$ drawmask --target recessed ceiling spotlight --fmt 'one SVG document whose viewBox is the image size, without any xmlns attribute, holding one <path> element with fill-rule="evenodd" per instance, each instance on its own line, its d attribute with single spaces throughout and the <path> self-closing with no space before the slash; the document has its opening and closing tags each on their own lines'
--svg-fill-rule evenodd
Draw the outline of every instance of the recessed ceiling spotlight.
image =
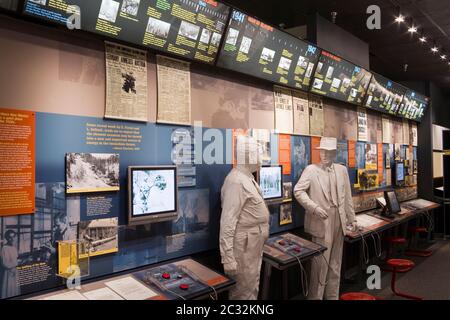
<svg viewBox="0 0 450 320">
<path fill-rule="evenodd" d="M 447 55 L 444 54 L 439 57 L 443 60 L 446 60 L 447 59 Z"/>
<path fill-rule="evenodd" d="M 412 18 L 409 18 L 408 20 L 410 27 L 409 25 L 408 32 L 410 32 L 412 34 L 416 33 L 418 30 L 417 25 L 416 27 Z"/>
<path fill-rule="evenodd" d="M 418 39 L 423 43 L 427 42 L 427 40 L 425 36 L 422 36 Z"/>
<path fill-rule="evenodd" d="M 436 41 L 433 41 L 433 44 L 431 48 L 431 50 L 435 55 L 438 51 L 439 53 L 439 49 L 436 43 Z"/>
<path fill-rule="evenodd" d="M 405 16 L 401 14 L 400 7 L 397 7 L 396 9 L 397 13 L 395 17 L 395 22 L 400 23 L 406 22 L 405 21 Z"/>
<path fill-rule="evenodd" d="M 338 13 L 337 11 L 332 11 L 331 14 L 331 20 L 333 24 L 336 24 L 336 20 Z"/>
<path fill-rule="evenodd" d="M 395 18 L 395 22 L 399 23 L 403 23 L 405 21 L 405 17 L 402 15 L 400 14 Z"/>
<path fill-rule="evenodd" d="M 413 25 L 412 25 L 408 28 L 408 32 L 412 33 L 413 34 L 417 32 L 417 27 L 416 27 Z"/>
</svg>

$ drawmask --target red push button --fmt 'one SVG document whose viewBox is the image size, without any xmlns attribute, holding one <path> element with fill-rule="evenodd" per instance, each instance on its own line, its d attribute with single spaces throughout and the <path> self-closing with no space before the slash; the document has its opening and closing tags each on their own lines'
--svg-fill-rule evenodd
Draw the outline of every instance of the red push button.
<svg viewBox="0 0 450 320">
<path fill-rule="evenodd" d="M 180 287 L 180 289 L 185 290 L 189 289 L 189 285 L 187 284 L 181 284 Z"/>
<path fill-rule="evenodd" d="M 164 279 L 170 279 L 170 274 L 168 273 L 163 273 L 162 276 Z"/>
</svg>

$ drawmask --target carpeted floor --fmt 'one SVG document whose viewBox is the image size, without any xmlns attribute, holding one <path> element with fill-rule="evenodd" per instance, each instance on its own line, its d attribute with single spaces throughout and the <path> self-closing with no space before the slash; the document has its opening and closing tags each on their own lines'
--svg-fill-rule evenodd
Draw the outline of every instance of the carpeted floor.
<svg viewBox="0 0 450 320">
<path fill-rule="evenodd" d="M 413 257 L 399 257 L 414 261 L 416 265 L 414 269 L 406 273 L 399 275 L 397 282 L 397 288 L 399 291 L 422 297 L 427 300 L 450 300 L 450 241 L 440 240 L 427 249 L 434 250 L 433 255 L 427 258 Z M 353 291 L 362 292 L 366 292 L 382 299 L 392 300 L 393 299 L 405 299 L 400 297 L 394 296 L 390 288 L 391 273 L 382 271 L 381 286 L 381 290 L 368 290 L 366 285 L 365 280 L 356 284 L 350 285 L 343 285 L 341 288 L 341 293 Z"/>
</svg>

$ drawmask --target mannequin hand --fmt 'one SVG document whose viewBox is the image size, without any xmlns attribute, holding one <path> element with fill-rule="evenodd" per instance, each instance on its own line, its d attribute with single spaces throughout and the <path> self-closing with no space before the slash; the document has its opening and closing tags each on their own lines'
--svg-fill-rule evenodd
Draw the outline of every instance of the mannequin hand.
<svg viewBox="0 0 450 320">
<path fill-rule="evenodd" d="M 236 262 L 232 262 L 234 263 L 228 263 L 223 265 L 225 274 L 229 276 L 235 276 L 237 273 L 237 266 Z"/>
<path fill-rule="evenodd" d="M 358 225 L 356 221 L 353 222 L 347 225 L 347 230 L 351 232 L 361 231 L 362 229 L 362 227 Z"/>
<path fill-rule="evenodd" d="M 328 216 L 327 212 L 323 209 L 319 207 L 318 206 L 315 210 L 315 214 L 319 216 L 320 218 L 324 219 L 328 218 Z"/>
<path fill-rule="evenodd" d="M 353 226 L 355 230 L 362 231 L 363 229 L 363 227 L 359 225 L 358 224 L 355 220 L 352 224 L 352 226 Z"/>
</svg>

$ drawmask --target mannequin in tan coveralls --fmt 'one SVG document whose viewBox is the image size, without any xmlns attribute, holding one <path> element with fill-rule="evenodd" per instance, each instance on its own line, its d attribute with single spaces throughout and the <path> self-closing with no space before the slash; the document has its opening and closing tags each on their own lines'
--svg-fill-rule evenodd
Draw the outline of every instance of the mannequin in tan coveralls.
<svg viewBox="0 0 450 320">
<path fill-rule="evenodd" d="M 294 189 L 295 198 L 306 209 L 305 222 L 305 231 L 312 235 L 312 241 L 328 248 L 324 253 L 325 260 L 320 256 L 313 258 L 311 265 L 311 273 L 309 293 L 309 299 L 317 299 L 338 300 L 339 294 L 340 276 L 344 238 L 346 231 L 353 231 L 358 228 L 356 222 L 349 178 L 347 168 L 341 165 L 332 163 L 336 156 L 337 142 L 335 138 L 322 137 L 319 149 L 321 164 L 313 164 L 306 167 Z"/>
<path fill-rule="evenodd" d="M 269 233 L 269 211 L 262 196 L 260 188 L 252 174 L 260 169 L 262 156 L 259 147 L 254 139 L 247 137 L 238 137 L 236 146 L 237 164 L 227 176 L 221 191 L 222 211 L 220 226 L 220 249 L 223 266 L 226 274 L 233 277 L 236 281 L 235 287 L 230 290 L 229 298 L 235 300 L 255 300 L 258 296 L 260 272 L 262 260 L 263 247 Z"/>
</svg>

